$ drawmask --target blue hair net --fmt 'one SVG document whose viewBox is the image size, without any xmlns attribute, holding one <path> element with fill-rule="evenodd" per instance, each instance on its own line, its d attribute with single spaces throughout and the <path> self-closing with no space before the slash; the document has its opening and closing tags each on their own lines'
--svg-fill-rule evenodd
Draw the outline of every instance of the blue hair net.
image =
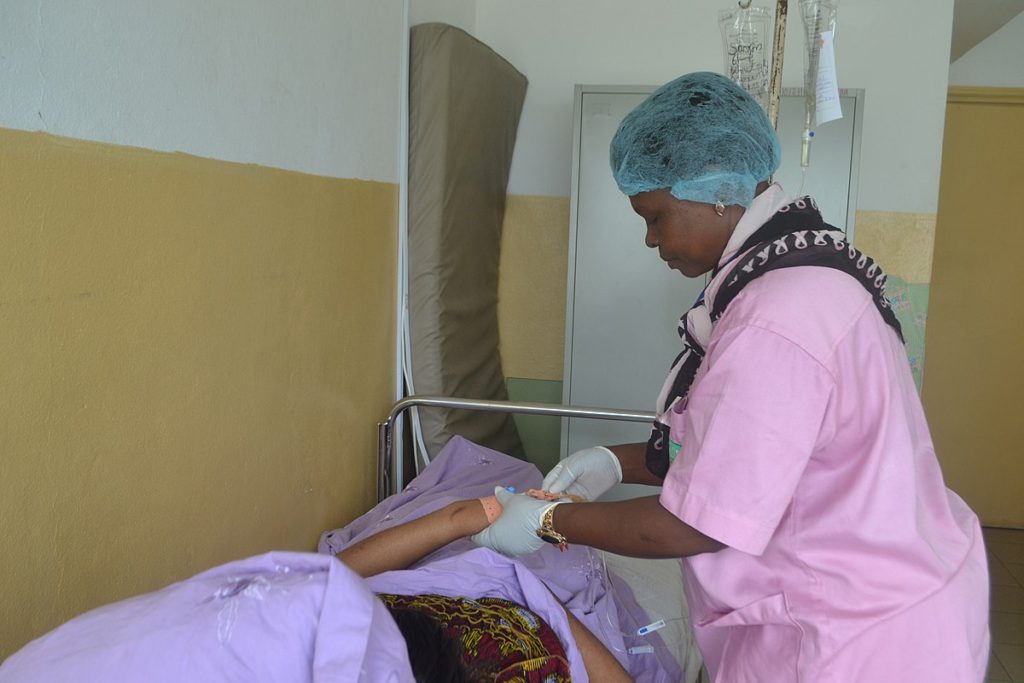
<svg viewBox="0 0 1024 683">
<path fill-rule="evenodd" d="M 660 87 L 623 119 L 610 145 L 610 158 L 613 175 L 621 191 L 629 196 L 667 187 L 675 198 L 703 203 L 749 206 L 759 182 L 769 179 L 780 164 L 781 151 L 776 133 L 762 108 L 746 91 L 725 76 L 709 72 L 698 72 L 682 76 Z"/>
</svg>

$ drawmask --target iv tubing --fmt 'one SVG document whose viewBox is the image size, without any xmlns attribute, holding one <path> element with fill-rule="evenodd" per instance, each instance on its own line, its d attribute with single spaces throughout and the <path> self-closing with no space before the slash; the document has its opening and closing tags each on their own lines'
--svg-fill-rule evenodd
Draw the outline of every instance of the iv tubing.
<svg viewBox="0 0 1024 683">
<path fill-rule="evenodd" d="M 801 145 L 801 158 L 800 165 L 805 173 L 809 165 L 811 141 L 814 135 L 812 127 L 815 114 L 817 91 L 816 93 L 818 67 L 820 58 L 820 50 L 816 41 L 817 30 L 820 24 L 820 5 L 815 4 L 813 28 L 808 29 L 805 16 L 805 32 L 807 32 L 807 45 L 808 65 L 805 77 L 805 123 Z"/>
</svg>

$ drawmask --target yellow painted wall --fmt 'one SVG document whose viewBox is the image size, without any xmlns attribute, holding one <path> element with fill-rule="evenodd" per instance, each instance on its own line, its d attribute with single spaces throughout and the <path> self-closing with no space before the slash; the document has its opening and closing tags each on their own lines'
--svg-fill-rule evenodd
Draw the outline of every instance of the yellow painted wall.
<svg viewBox="0 0 1024 683">
<path fill-rule="evenodd" d="M 1024 428 L 1020 413 L 1024 365 L 1020 344 L 1024 338 L 1024 308 L 1020 303 L 1024 274 L 1018 259 L 1024 244 L 1024 223 L 1015 204 L 1017 185 L 1024 170 L 1024 89 L 971 88 L 957 87 L 949 90 L 941 181 L 923 399 L 936 448 L 948 485 L 967 501 L 986 525 L 1024 528 L 1024 460 L 1021 456 Z"/>
<path fill-rule="evenodd" d="M 872 256 L 891 277 L 897 277 L 908 282 L 922 284 L 930 283 L 935 235 L 936 214 L 929 213 L 889 212 L 858 210 L 855 218 L 856 222 L 854 242 L 860 250 Z"/>
<path fill-rule="evenodd" d="M 390 184 L 338 179 L 0 129 L 0 558 L 0 659 L 68 617 L 100 604 L 152 589 L 225 561 L 271 549 L 312 550 L 321 530 L 343 524 L 374 502 L 375 424 L 391 403 L 397 187 Z"/>
<path fill-rule="evenodd" d="M 498 310 L 502 365 L 507 377 L 553 380 L 561 380 L 563 371 L 569 223 L 569 197 L 510 195 L 507 202 L 502 234 L 498 296 Z"/>
</svg>

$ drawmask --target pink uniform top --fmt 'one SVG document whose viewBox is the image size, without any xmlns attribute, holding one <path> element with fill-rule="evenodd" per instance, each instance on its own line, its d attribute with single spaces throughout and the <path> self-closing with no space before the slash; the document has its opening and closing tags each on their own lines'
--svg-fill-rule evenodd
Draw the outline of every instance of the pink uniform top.
<svg viewBox="0 0 1024 683">
<path fill-rule="evenodd" d="M 660 503 L 687 524 L 728 546 L 720 552 L 688 557 L 686 587 L 696 634 L 713 681 L 740 683 L 907 681 L 964 683 L 983 680 L 988 658 L 988 578 L 979 520 L 961 499 L 945 488 L 903 345 L 883 320 L 866 290 L 850 275 L 828 268 L 804 266 L 771 271 L 747 285 L 715 326 L 686 403 L 668 412 L 672 440 L 682 446 L 665 479 Z M 750 213 L 746 234 L 764 222 L 766 203 L 773 213 L 782 191 L 775 187 Z"/>
</svg>

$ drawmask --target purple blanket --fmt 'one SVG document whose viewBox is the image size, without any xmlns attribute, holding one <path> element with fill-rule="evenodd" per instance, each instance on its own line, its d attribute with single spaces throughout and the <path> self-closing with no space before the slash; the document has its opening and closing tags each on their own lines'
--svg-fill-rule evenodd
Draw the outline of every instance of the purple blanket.
<svg viewBox="0 0 1024 683">
<path fill-rule="evenodd" d="M 472 597 L 495 596 L 525 604 L 545 618 L 566 646 L 574 681 L 588 681 L 559 605 L 551 599 L 551 592 L 607 646 L 638 682 L 655 683 L 685 680 L 677 659 L 656 635 L 636 636 L 636 629 L 652 621 L 637 605 L 626 583 L 608 574 L 600 554 L 583 546 L 573 546 L 563 553 L 549 545 L 530 555 L 512 560 L 462 539 L 438 550 L 407 571 L 384 573 L 368 580 L 372 590 L 406 595 L 429 592 L 443 595 Z M 345 527 L 324 533 L 319 544 L 320 552 L 333 554 L 373 533 L 432 512 L 455 500 L 491 495 L 495 485 L 514 486 L 520 491 L 541 486 L 542 476 L 535 466 L 454 436 L 431 463 L 402 492 L 387 499 Z M 632 655 L 628 649 L 642 648 Z"/>
<path fill-rule="evenodd" d="M 334 683 L 413 682 L 405 649 L 392 646 L 402 638 L 386 609 L 358 576 L 333 557 L 315 554 L 275 552 L 224 565 L 164 589 L 100 608 L 74 619 L 28 645 L 0 665 L 0 682 L 81 683 L 99 681 L 162 683 L 201 682 Z"/>
</svg>

